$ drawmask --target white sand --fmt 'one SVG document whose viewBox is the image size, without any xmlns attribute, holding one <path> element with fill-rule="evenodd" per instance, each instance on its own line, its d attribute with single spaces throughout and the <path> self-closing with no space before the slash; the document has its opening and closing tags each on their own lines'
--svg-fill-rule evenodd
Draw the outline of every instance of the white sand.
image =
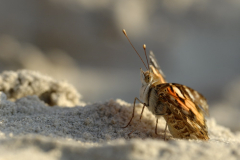
<svg viewBox="0 0 240 160">
<path fill-rule="evenodd" d="M 42 100 L 52 106 L 56 105 L 61 106 L 73 106 L 82 104 L 83 105 L 84 103 L 79 101 L 80 97 L 80 95 L 73 86 L 63 81 L 57 81 L 47 76 L 41 74 L 37 72 L 25 70 L 20 70 L 16 72 L 11 71 L 7 71 L 3 72 L 0 76 L 0 91 L 3 91 L 7 96 L 10 100 L 16 100 L 22 97 L 24 97 L 30 95 L 36 95 Z"/>
<path fill-rule="evenodd" d="M 75 102 L 74 98 L 68 99 L 69 90 L 73 90 L 71 85 L 53 80 L 37 73 L 28 71 L 19 71 L 17 72 L 5 72 L 0 75 L 0 84 L 2 92 L 0 94 L 0 159 L 44 159 L 48 160 L 53 159 L 112 159 L 177 159 L 181 160 L 200 159 L 240 159 L 240 133 L 233 133 L 228 129 L 217 124 L 213 118 L 208 119 L 208 124 L 210 140 L 206 142 L 190 140 L 180 140 L 174 139 L 168 134 L 168 141 L 162 141 L 163 130 L 165 123 L 163 119 L 161 119 L 158 127 L 160 136 L 154 135 L 155 121 L 154 116 L 145 109 L 141 123 L 138 123 L 141 110 L 141 105 L 137 105 L 135 116 L 131 125 L 127 128 L 120 128 L 129 122 L 132 111 L 132 105 L 120 100 L 110 100 L 104 103 L 97 103 L 89 105 L 85 105 L 79 102 Z M 63 107 L 57 106 L 51 107 L 39 99 L 40 91 L 46 86 L 45 92 L 53 93 L 51 86 L 57 82 L 59 86 L 55 88 L 55 94 L 60 96 L 55 96 L 55 102 L 62 102 L 59 104 L 71 104 L 77 103 L 82 105 L 71 107 Z M 33 77 L 38 80 L 33 80 L 31 85 L 24 85 L 17 83 L 12 83 L 20 77 L 28 82 Z M 7 74 L 10 77 L 19 77 L 14 80 L 5 78 Z M 48 99 L 53 95 L 48 93 L 43 100 Z M 136 131 L 128 137 L 128 133 L 136 129 Z M 12 95 L 21 95 L 15 99 Z M 6 88 L 13 88 L 10 93 Z M 21 88 L 15 86 L 22 86 L 21 90 L 15 88 Z M 39 85 L 34 85 L 36 81 Z"/>
</svg>

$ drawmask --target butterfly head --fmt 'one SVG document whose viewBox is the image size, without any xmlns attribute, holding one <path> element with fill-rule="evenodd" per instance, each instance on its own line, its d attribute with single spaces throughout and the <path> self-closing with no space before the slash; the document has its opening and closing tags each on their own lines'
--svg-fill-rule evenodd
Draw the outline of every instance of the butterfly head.
<svg viewBox="0 0 240 160">
<path fill-rule="evenodd" d="M 148 71 L 150 70 L 144 71 L 140 68 L 141 81 L 143 85 L 151 83 L 153 79 L 151 73 Z"/>
<path fill-rule="evenodd" d="M 155 84 L 164 83 L 166 82 L 165 79 L 164 80 L 161 74 L 160 74 L 158 70 L 151 65 L 150 64 L 149 69 L 150 70 L 144 71 L 141 69 L 140 68 L 141 81 L 143 85 L 151 83 L 149 84 Z"/>
</svg>

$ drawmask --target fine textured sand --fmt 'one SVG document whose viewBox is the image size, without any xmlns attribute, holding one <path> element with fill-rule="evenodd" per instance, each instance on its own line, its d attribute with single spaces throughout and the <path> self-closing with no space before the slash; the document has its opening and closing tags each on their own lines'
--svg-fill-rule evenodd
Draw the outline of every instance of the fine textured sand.
<svg viewBox="0 0 240 160">
<path fill-rule="evenodd" d="M 199 159 L 240 159 L 240 132 L 232 133 L 228 128 L 218 125 L 212 117 L 207 120 L 210 140 L 207 142 L 191 140 L 183 140 L 173 139 L 169 133 L 167 135 L 168 141 L 163 141 L 163 130 L 165 122 L 162 118 L 159 122 L 159 136 L 155 135 L 154 131 L 155 125 L 155 117 L 145 109 L 141 123 L 139 119 L 142 105 L 136 105 L 135 117 L 129 128 L 120 128 L 126 125 L 130 118 L 132 113 L 132 104 L 127 103 L 122 100 L 111 100 L 101 103 L 86 104 L 79 101 L 80 95 L 73 87 L 65 82 L 57 81 L 39 73 L 25 70 L 14 72 L 5 72 L 0 75 L 0 116 L 0 159 L 44 159 L 48 160 L 53 159 L 61 159 L 65 160 L 74 159 L 131 159 L 177 159 L 182 160 Z M 137 130 L 129 136 L 127 134 L 134 130 Z"/>
</svg>

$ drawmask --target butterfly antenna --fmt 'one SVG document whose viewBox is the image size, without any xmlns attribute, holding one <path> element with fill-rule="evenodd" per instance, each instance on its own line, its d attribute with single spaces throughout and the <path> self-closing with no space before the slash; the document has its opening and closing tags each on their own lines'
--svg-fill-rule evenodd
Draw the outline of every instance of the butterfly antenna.
<svg viewBox="0 0 240 160">
<path fill-rule="evenodd" d="M 141 57 L 133 45 L 128 37 L 126 32 L 124 28 L 123 30 L 122 30 L 124 34 L 128 40 L 132 47 L 138 55 L 141 60 L 146 68 L 147 69 L 146 65 Z"/>
<path fill-rule="evenodd" d="M 146 52 L 146 45 L 144 43 L 143 47 L 145 54 L 145 56 L 147 61 L 148 67 L 148 71 L 149 69 L 149 64 Z"/>
</svg>

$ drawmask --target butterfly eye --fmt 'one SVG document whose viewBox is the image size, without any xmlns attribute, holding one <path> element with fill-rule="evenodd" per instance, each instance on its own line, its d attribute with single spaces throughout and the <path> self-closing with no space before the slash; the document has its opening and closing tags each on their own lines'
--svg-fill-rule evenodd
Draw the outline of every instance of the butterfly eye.
<svg viewBox="0 0 240 160">
<path fill-rule="evenodd" d="M 147 75 L 145 79 L 146 83 L 148 83 L 150 79 L 149 76 L 148 77 Z"/>
</svg>

